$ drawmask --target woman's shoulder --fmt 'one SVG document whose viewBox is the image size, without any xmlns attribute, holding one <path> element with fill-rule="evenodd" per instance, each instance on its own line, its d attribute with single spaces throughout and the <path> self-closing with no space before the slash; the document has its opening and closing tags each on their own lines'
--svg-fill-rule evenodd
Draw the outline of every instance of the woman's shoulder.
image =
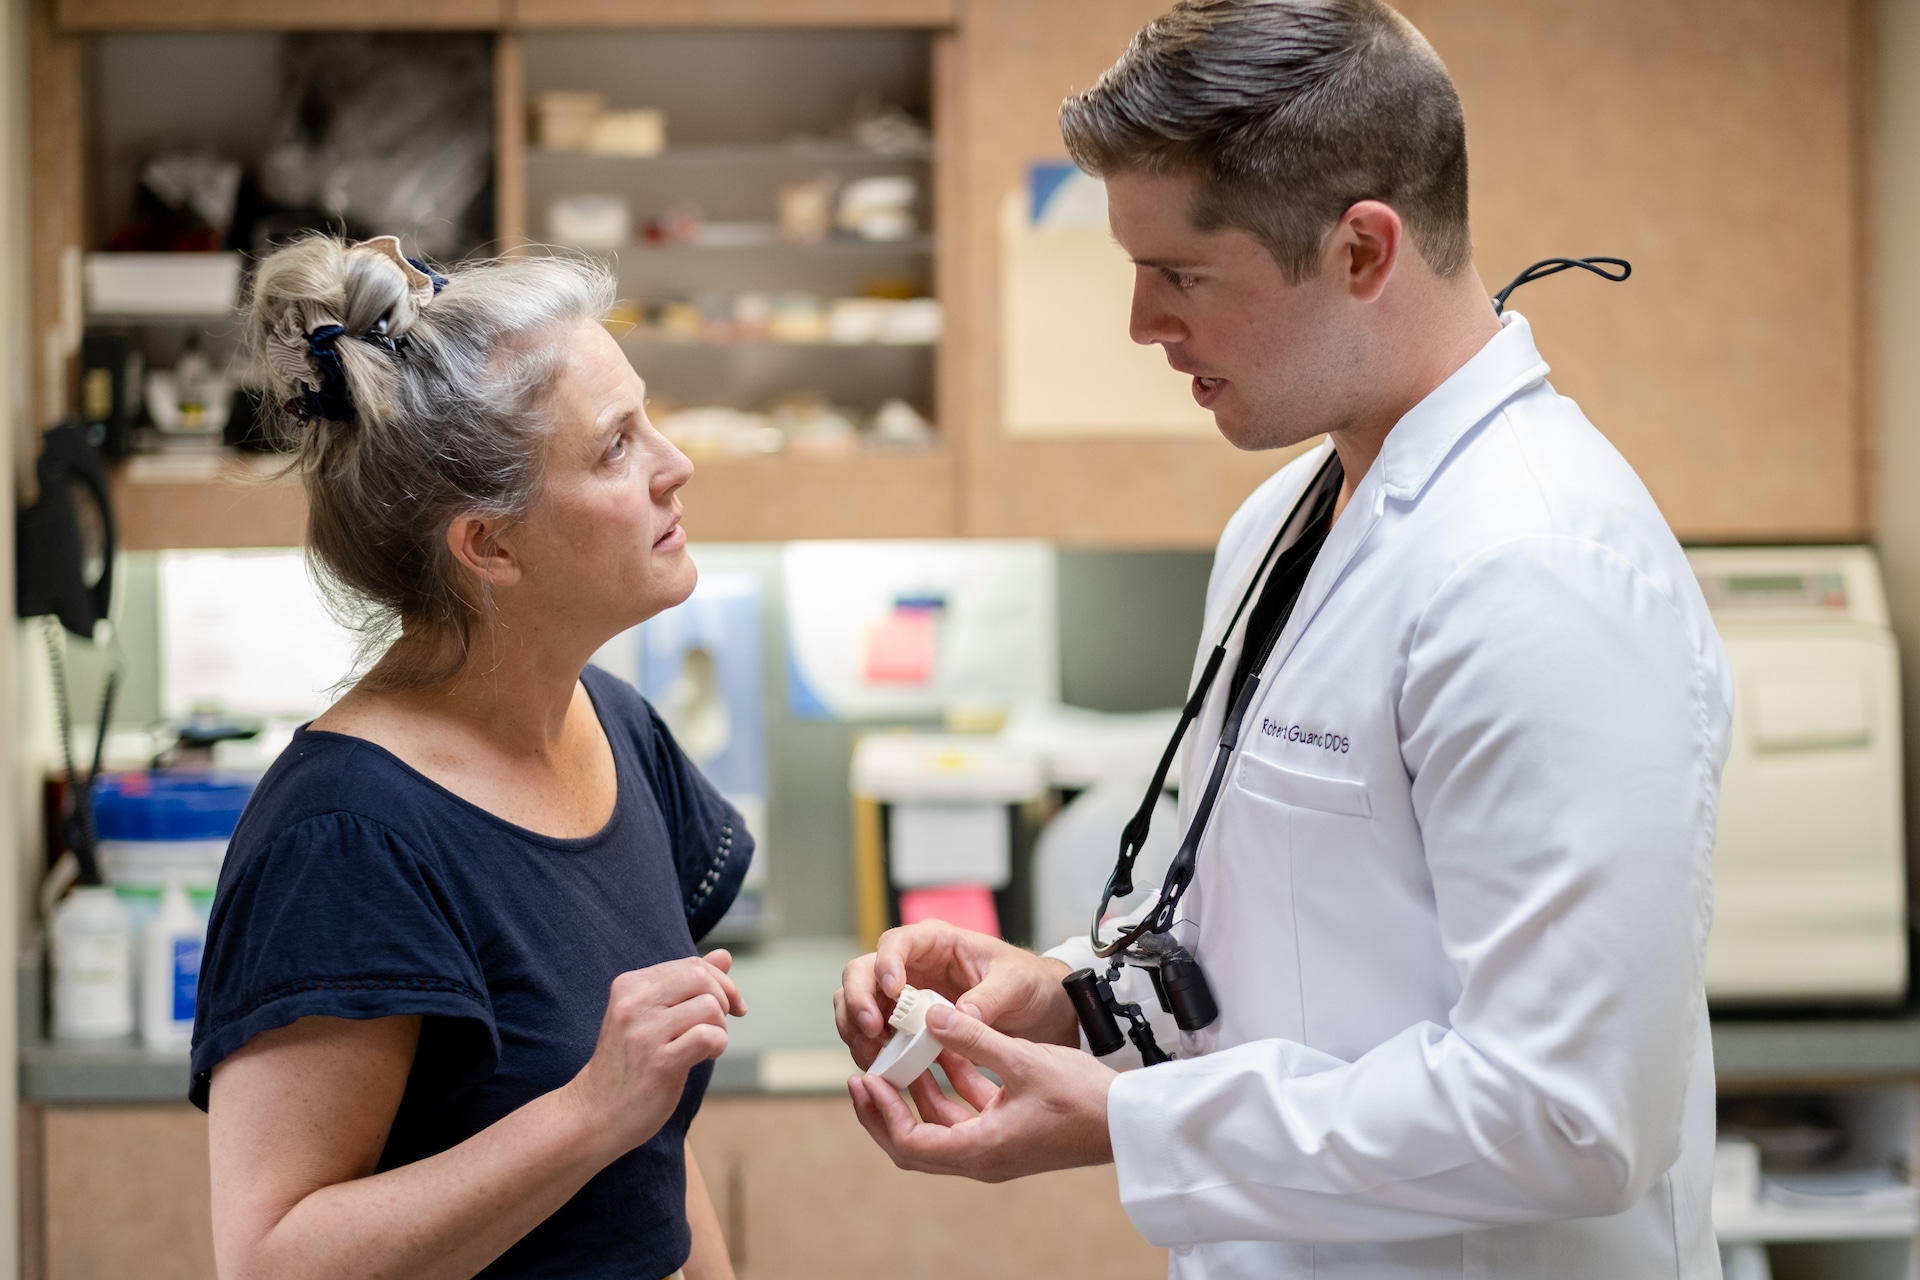
<svg viewBox="0 0 1920 1280">
<path fill-rule="evenodd" d="M 301 728 L 261 779 L 233 836 L 232 849 L 239 852 L 274 842 L 293 829 L 321 825 L 378 832 L 403 844 L 433 822 L 434 796 L 408 769 L 383 749 L 360 738 L 309 728 Z"/>
</svg>

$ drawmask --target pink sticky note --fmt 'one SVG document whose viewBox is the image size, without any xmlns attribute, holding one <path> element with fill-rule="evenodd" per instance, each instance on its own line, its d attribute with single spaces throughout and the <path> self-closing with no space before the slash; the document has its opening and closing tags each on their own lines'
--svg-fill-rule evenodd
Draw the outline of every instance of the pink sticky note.
<svg viewBox="0 0 1920 1280">
<path fill-rule="evenodd" d="M 959 927 L 996 937 L 1001 936 L 996 906 L 991 890 L 982 885 L 961 885 L 904 891 L 900 896 L 900 911 L 903 925 L 929 919 L 943 921 Z"/>
<path fill-rule="evenodd" d="M 868 628 L 862 675 L 866 683 L 924 685 L 933 679 L 936 657 L 937 614 L 929 610 L 898 610 Z"/>
</svg>

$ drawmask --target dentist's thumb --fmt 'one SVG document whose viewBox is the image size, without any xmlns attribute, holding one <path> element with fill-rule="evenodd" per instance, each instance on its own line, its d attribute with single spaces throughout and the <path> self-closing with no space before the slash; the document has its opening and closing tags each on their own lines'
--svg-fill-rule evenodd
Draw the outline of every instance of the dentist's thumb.
<svg viewBox="0 0 1920 1280">
<path fill-rule="evenodd" d="M 1020 1072 L 1025 1058 L 1023 1043 L 994 1030 L 978 1019 L 944 1005 L 937 1005 L 926 1014 L 926 1025 L 943 1047 L 951 1050 L 975 1064 L 993 1071 L 1004 1080 Z"/>
</svg>

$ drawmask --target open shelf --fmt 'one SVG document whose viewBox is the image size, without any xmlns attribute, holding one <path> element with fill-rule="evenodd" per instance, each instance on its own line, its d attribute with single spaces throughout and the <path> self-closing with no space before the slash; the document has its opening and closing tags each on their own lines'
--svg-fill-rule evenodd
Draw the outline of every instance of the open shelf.
<svg viewBox="0 0 1920 1280">
<path fill-rule="evenodd" d="M 932 157 L 925 155 L 892 155 L 863 148 L 848 142 L 822 139 L 798 139 L 786 142 L 725 142 L 672 146 L 651 155 L 630 155 L 536 148 L 528 152 L 529 164 L 655 165 L 692 164 L 732 164 L 766 166 L 793 164 L 818 165 L 927 165 Z"/>
<path fill-rule="evenodd" d="M 698 541 L 761 541 L 809 538 L 954 536 L 956 527 L 952 458 L 945 449 L 861 452 L 838 458 L 786 454 L 697 460 L 695 477 L 682 494 L 689 536 Z M 281 459 L 251 460 L 210 455 L 185 461 L 169 456 L 136 459 L 115 470 L 113 494 L 123 548 L 129 550 L 293 546 L 303 543 L 307 506 L 298 482 L 272 475 Z"/>
<path fill-rule="evenodd" d="M 728 457 L 696 461 L 696 475 L 682 493 L 688 536 L 694 541 L 766 541 L 813 538 L 905 538 L 954 536 L 957 530 L 953 462 L 947 450 L 869 452 L 826 458 L 787 453 L 757 457 Z"/>
</svg>

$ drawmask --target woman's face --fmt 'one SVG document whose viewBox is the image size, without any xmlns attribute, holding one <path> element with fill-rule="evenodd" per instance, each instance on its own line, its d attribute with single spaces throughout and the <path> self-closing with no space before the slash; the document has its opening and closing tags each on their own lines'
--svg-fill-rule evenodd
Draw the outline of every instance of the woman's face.
<svg viewBox="0 0 1920 1280">
<path fill-rule="evenodd" d="M 570 632 L 595 645 L 687 598 L 696 583 L 696 570 L 687 552 L 677 493 L 694 472 L 690 461 L 654 429 L 646 415 L 645 387 L 612 337 L 598 324 L 582 321 L 568 335 L 568 358 L 553 389 L 550 409 L 556 426 L 549 438 L 543 490 L 530 512 L 499 539 L 519 566 L 518 581 L 495 596 L 516 617 L 509 622 L 539 632 Z"/>
</svg>

